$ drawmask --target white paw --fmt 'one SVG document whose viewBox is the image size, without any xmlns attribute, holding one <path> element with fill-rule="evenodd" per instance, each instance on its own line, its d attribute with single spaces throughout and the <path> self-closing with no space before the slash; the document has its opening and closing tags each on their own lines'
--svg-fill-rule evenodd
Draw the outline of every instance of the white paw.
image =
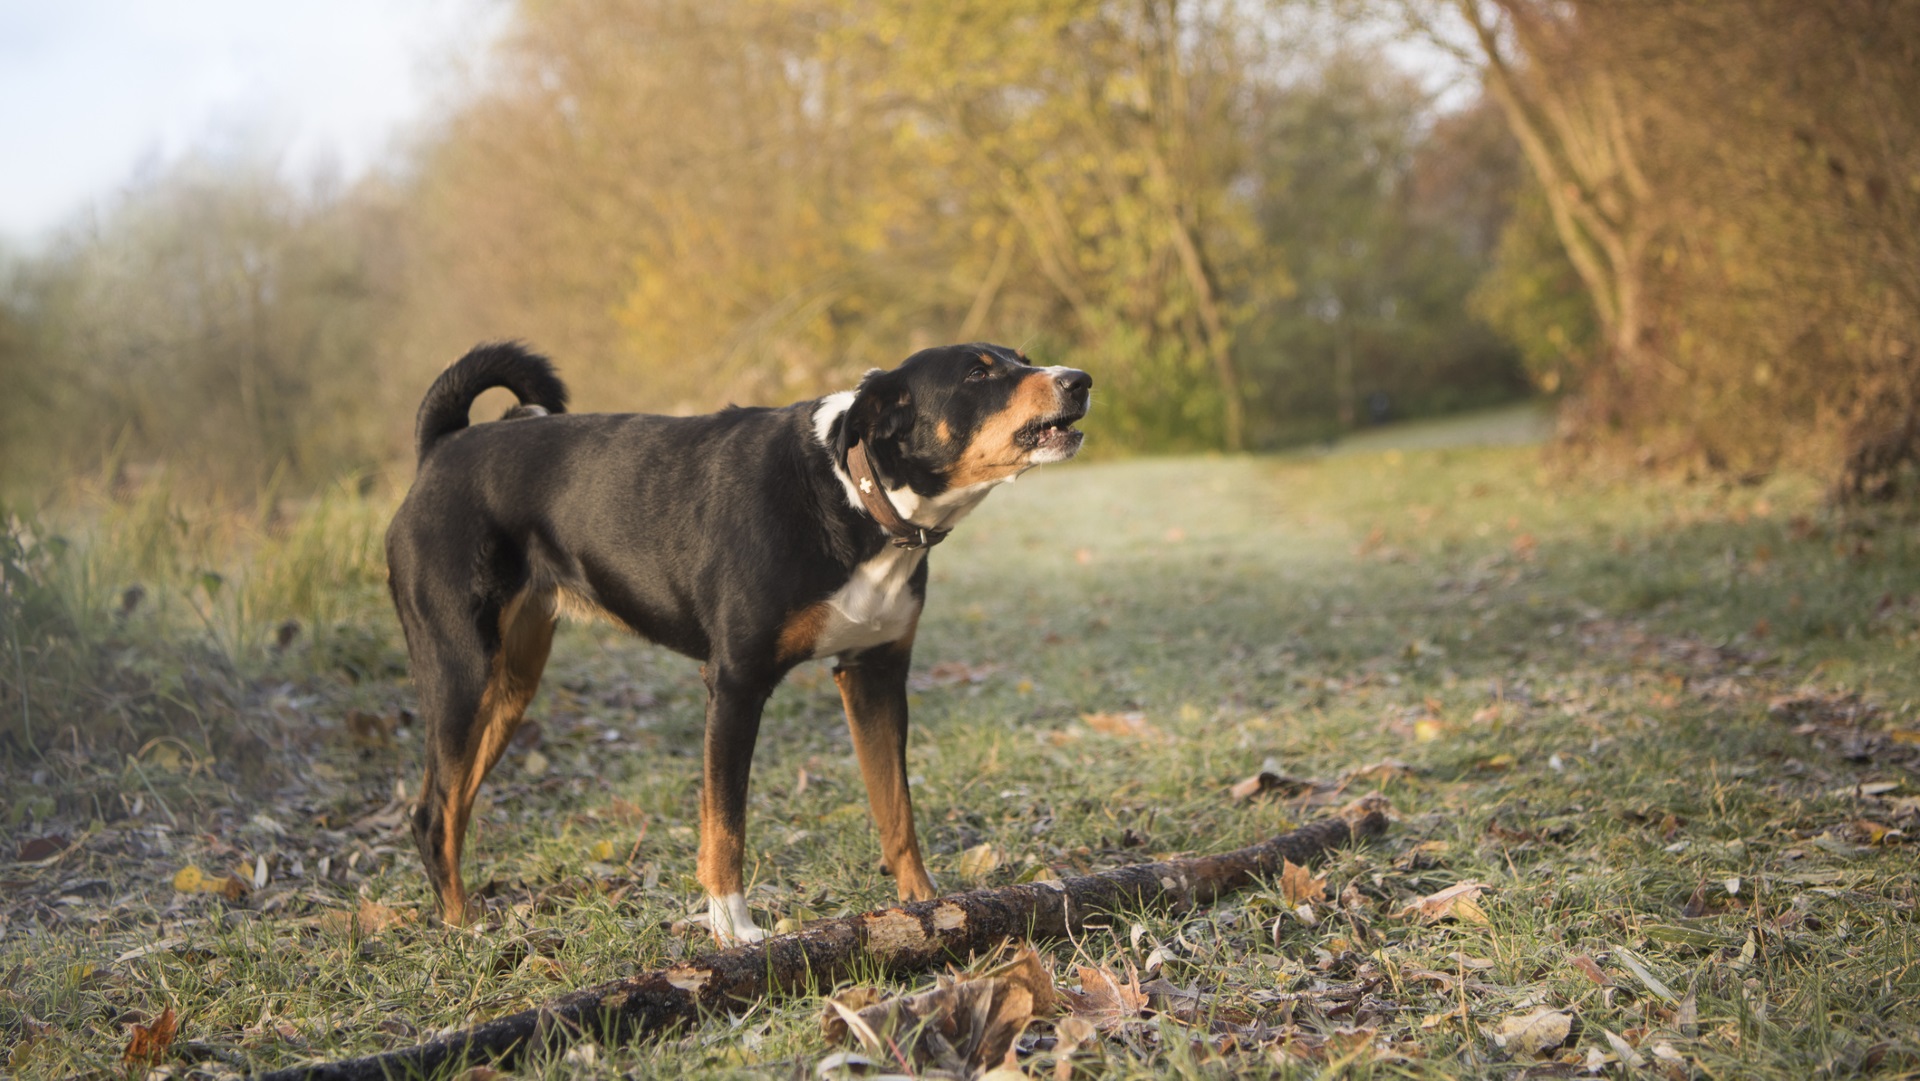
<svg viewBox="0 0 1920 1081">
<path fill-rule="evenodd" d="M 769 934 L 754 923 L 742 894 L 735 893 L 722 897 L 709 897 L 708 924 L 717 942 L 724 947 L 753 943 L 765 939 Z"/>
</svg>

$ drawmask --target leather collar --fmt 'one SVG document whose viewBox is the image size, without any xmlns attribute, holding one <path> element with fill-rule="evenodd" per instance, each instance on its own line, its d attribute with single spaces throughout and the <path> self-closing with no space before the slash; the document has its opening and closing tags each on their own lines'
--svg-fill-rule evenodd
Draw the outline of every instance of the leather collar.
<svg viewBox="0 0 1920 1081">
<path fill-rule="evenodd" d="M 951 530 L 916 525 L 900 515 L 874 474 L 862 440 L 852 445 L 847 454 L 847 469 L 864 507 L 880 526 L 890 534 L 894 546 L 909 550 L 930 548 L 945 539 Z"/>
</svg>

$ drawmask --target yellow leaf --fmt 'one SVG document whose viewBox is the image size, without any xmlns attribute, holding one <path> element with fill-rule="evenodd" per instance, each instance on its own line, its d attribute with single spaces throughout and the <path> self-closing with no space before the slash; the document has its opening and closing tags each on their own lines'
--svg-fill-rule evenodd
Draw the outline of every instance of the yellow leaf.
<svg viewBox="0 0 1920 1081">
<path fill-rule="evenodd" d="M 1492 1032 L 1496 1044 L 1517 1054 L 1537 1058 L 1559 1048 L 1570 1037 L 1573 1015 L 1569 1012 L 1537 1007 L 1528 1013 L 1511 1015 L 1501 1021 Z"/>
<path fill-rule="evenodd" d="M 1399 915 L 1418 915 L 1429 922 L 1450 918 L 1459 918 L 1472 922 L 1484 924 L 1488 922 L 1485 912 L 1476 903 L 1481 892 L 1487 888 L 1486 884 L 1470 881 L 1465 881 L 1421 898 L 1403 909 Z"/>
<path fill-rule="evenodd" d="M 589 854 L 592 859 L 603 862 L 611 860 L 615 854 L 614 846 L 610 840 L 603 839 L 594 843 L 589 849 Z"/>
<path fill-rule="evenodd" d="M 196 892 L 200 890 L 205 879 L 203 872 L 197 867 L 189 865 L 183 868 L 173 876 L 172 885 L 176 891 L 186 893 Z"/>
<path fill-rule="evenodd" d="M 1484 911 L 1472 897 L 1462 897 L 1454 900 L 1450 913 L 1453 917 L 1462 921 L 1484 926 L 1490 924 L 1490 920 Z"/>
<path fill-rule="evenodd" d="M 989 841 L 965 850 L 960 856 L 957 869 L 962 878 L 976 879 L 984 876 L 1000 866 L 1003 858 L 998 848 Z"/>
<path fill-rule="evenodd" d="M 1283 859 L 1283 866 L 1280 878 L 1280 883 L 1283 900 L 1291 908 L 1304 903 L 1322 900 L 1326 897 L 1325 887 L 1326 879 L 1324 875 L 1316 878 L 1306 868 Z"/>
<path fill-rule="evenodd" d="M 1444 733 L 1444 725 L 1437 717 L 1422 717 L 1414 722 L 1414 733 L 1416 741 L 1424 743 L 1438 741 Z"/>
</svg>

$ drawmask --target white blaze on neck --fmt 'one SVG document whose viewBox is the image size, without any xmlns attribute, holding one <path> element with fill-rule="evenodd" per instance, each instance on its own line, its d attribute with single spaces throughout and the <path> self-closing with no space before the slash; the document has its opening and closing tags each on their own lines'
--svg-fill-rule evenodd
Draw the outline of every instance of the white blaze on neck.
<svg viewBox="0 0 1920 1081">
<path fill-rule="evenodd" d="M 1008 477 L 945 492 L 927 499 L 907 487 L 882 489 L 902 518 L 916 525 L 949 529 L 977 505 L 994 486 L 1015 479 Z M 831 455 L 832 447 L 831 431 L 834 422 L 845 414 L 854 401 L 855 391 L 841 391 L 823 397 L 812 419 L 816 439 L 830 451 L 830 467 L 846 494 L 850 506 L 865 512 L 865 507 L 855 482 Z"/>
<path fill-rule="evenodd" d="M 900 640 L 913 629 L 921 606 L 911 589 L 910 581 L 927 553 L 925 549 L 901 549 L 889 543 L 871 558 L 855 567 L 847 583 L 825 600 L 831 614 L 814 644 L 812 657 L 819 658 Z M 913 524 L 949 530 L 983 500 L 992 488 L 1013 479 L 1009 477 L 923 497 L 909 488 L 882 488 L 900 516 Z M 855 392 L 847 391 L 825 396 L 814 416 L 814 431 L 821 444 L 831 449 L 831 426 L 852 404 Z M 858 488 L 836 461 L 832 470 L 846 492 L 850 506 L 866 513 Z"/>
</svg>

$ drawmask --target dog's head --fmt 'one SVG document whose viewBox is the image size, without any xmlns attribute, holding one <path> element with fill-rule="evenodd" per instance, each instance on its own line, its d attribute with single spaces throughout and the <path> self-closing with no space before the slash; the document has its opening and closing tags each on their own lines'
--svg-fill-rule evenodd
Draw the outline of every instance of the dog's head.
<svg viewBox="0 0 1920 1081">
<path fill-rule="evenodd" d="M 832 440 L 836 459 L 844 470 L 849 449 L 862 441 L 883 484 L 893 488 L 906 487 L 925 497 L 1008 479 L 1034 466 L 1071 459 L 1079 450 L 1085 436 L 1072 426 L 1088 412 L 1092 379 L 1083 371 L 1061 367 L 1035 367 L 1014 349 L 986 344 L 967 344 L 918 351 L 892 371 L 872 371 L 860 385 Z"/>
</svg>

